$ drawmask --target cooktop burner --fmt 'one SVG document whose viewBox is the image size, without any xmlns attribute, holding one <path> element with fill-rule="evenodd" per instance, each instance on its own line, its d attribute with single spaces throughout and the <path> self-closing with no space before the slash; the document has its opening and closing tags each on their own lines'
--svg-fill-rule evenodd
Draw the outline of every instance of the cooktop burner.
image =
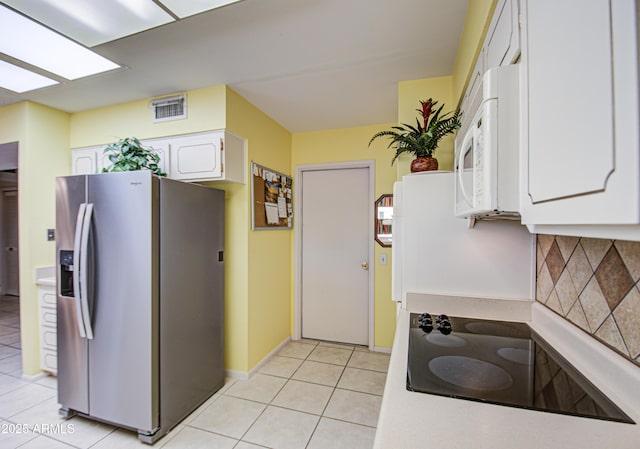
<svg viewBox="0 0 640 449">
<path fill-rule="evenodd" d="M 629 423 L 635 423 L 525 323 L 497 321 L 412 313 L 410 326 L 407 383 L 408 390 L 463 399 L 481 401 L 496 404 Z"/>
</svg>

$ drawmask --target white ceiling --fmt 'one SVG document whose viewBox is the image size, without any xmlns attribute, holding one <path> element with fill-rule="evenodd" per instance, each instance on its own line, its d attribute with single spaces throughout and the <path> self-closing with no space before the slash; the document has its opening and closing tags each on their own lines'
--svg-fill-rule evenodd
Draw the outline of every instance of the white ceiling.
<svg viewBox="0 0 640 449">
<path fill-rule="evenodd" d="M 216 85 L 227 84 L 291 132 L 300 132 L 393 122 L 397 121 L 397 83 L 401 81 L 451 75 L 466 11 L 468 0 L 243 0 L 227 6 L 160 26 L 150 30 L 92 47 L 97 52 L 125 68 L 18 95 L 0 88 L 0 105 L 30 100 L 69 112 L 74 112 Z"/>
</svg>

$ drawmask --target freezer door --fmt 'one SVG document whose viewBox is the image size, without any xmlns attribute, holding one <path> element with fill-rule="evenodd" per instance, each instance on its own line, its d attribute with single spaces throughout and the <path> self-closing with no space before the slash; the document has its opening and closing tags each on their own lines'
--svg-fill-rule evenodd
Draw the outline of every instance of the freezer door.
<svg viewBox="0 0 640 449">
<path fill-rule="evenodd" d="M 166 431 L 191 412 L 224 384 L 224 257 L 224 191 L 162 178 L 160 179 L 161 279 L 160 313 L 161 317 L 161 425 Z"/>
<path fill-rule="evenodd" d="M 74 247 L 76 239 L 76 228 L 78 215 L 86 198 L 86 176 L 72 176 L 56 178 L 56 256 L 57 298 L 58 400 L 63 409 L 89 413 L 88 382 L 88 348 L 86 339 L 82 338 L 79 331 L 81 316 L 77 311 L 74 285 L 77 280 Z"/>
<path fill-rule="evenodd" d="M 90 415 L 94 417 L 138 430 L 142 433 L 153 433 L 159 424 L 158 383 L 158 292 L 157 285 L 158 263 L 158 227 L 157 180 L 147 171 L 87 175 L 88 191 L 88 204 L 93 204 L 93 217 L 90 238 L 91 257 L 90 270 L 94 279 L 89 284 L 89 293 L 93 339 L 89 341 L 89 355 Z"/>
</svg>

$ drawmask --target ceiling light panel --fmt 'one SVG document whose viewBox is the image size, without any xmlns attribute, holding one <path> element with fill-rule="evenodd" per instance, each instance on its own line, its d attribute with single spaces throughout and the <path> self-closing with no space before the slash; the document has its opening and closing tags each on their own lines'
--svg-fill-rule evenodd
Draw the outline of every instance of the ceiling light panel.
<svg viewBox="0 0 640 449">
<path fill-rule="evenodd" d="M 17 66 L 4 61 L 0 60 L 0 87 L 13 91 L 17 93 L 21 93 L 57 84 L 59 83 L 54 80 Z"/>
<path fill-rule="evenodd" d="M 182 18 L 199 13 L 231 4 L 241 0 L 160 0 L 162 4 L 166 6 L 170 10 L 178 17 Z"/>
<path fill-rule="evenodd" d="M 130 35 L 174 21 L 173 17 L 151 0 L 6 0 L 2 0 L 3 3 L 79 42 L 90 47 Z"/>
<path fill-rule="evenodd" d="M 71 80 L 114 69 L 120 66 L 94 52 L 8 8 L 0 6 L 0 52 L 52 73 Z"/>
</svg>

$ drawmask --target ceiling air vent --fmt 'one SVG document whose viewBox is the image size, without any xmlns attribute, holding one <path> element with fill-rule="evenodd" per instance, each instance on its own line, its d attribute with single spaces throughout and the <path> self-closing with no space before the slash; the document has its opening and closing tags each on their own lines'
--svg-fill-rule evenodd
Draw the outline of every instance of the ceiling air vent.
<svg viewBox="0 0 640 449">
<path fill-rule="evenodd" d="M 152 100 L 151 104 L 153 112 L 153 123 L 175 120 L 184 119 L 186 118 L 186 94 L 181 95 L 159 98 Z"/>
</svg>

